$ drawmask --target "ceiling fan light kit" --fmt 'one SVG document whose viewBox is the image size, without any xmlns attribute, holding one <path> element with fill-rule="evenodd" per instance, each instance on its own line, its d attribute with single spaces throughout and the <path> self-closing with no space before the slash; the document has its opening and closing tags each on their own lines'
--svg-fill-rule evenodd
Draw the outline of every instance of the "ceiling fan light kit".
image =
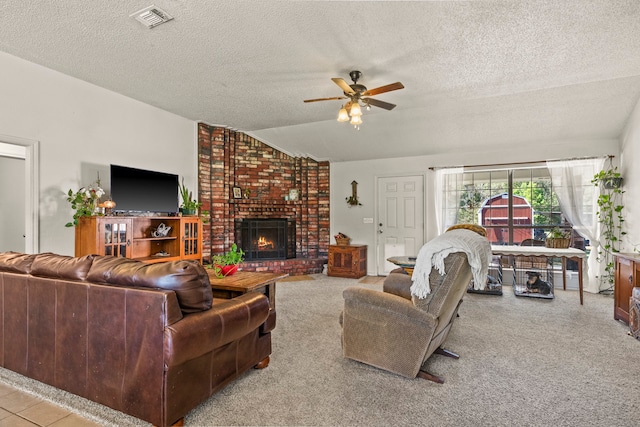
<svg viewBox="0 0 640 427">
<path fill-rule="evenodd" d="M 352 116 L 360 116 L 362 115 L 362 111 L 360 106 L 357 102 L 353 102 L 351 103 L 350 114 Z"/>
<path fill-rule="evenodd" d="M 349 115 L 346 109 L 343 105 L 339 111 L 337 121 L 340 122 L 346 122 L 350 120 Z"/>
<path fill-rule="evenodd" d="M 360 123 L 362 125 L 362 106 L 369 110 L 371 109 L 371 105 L 388 110 L 392 110 L 396 105 L 375 99 L 369 97 L 371 96 L 404 88 L 403 84 L 399 82 L 390 84 L 369 90 L 363 85 L 357 83 L 363 74 L 359 71 L 355 70 L 348 73 L 354 83 L 349 86 L 343 78 L 332 78 L 332 81 L 342 89 L 344 96 L 338 97 L 323 98 L 304 100 L 304 103 L 331 100 L 349 99 L 348 103 L 342 105 L 339 111 L 337 119 L 338 122 L 344 122 L 349 121 L 358 131 Z"/>
</svg>

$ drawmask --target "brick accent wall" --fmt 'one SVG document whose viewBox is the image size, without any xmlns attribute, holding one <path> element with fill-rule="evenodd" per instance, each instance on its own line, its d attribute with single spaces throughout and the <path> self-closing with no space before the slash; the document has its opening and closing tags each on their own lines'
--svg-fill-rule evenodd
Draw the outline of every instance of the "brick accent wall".
<svg viewBox="0 0 640 427">
<path fill-rule="evenodd" d="M 329 162 L 318 162 L 313 159 L 289 156 L 244 133 L 225 128 L 198 123 L 198 153 L 199 159 L 198 192 L 202 210 L 209 210 L 211 217 L 209 223 L 204 225 L 203 236 L 203 260 L 208 261 L 212 254 L 226 252 L 235 241 L 235 221 L 245 218 L 294 218 L 296 222 L 296 259 L 287 260 L 246 262 L 242 265 L 243 270 L 282 272 L 294 274 L 319 273 L 326 262 L 330 239 L 329 198 Z M 290 189 L 298 189 L 300 194 L 299 201 L 284 201 Z M 243 194 L 248 190 L 248 198 L 237 199 L 233 197 L 233 187 L 240 187 Z"/>
</svg>

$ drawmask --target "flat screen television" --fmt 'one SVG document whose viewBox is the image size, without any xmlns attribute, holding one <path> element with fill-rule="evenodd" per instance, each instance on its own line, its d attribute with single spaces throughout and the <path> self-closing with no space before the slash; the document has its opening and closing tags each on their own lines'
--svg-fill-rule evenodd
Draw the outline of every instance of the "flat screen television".
<svg viewBox="0 0 640 427">
<path fill-rule="evenodd" d="M 178 175 L 121 166 L 111 164 L 110 169 L 111 196 L 116 204 L 115 211 L 121 213 L 132 213 L 147 212 L 173 214 L 178 213 Z"/>
</svg>

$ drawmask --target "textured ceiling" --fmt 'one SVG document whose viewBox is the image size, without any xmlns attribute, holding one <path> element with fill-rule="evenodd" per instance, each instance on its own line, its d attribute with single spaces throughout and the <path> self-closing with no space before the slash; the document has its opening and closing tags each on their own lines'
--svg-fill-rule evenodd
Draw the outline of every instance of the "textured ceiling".
<svg viewBox="0 0 640 427">
<path fill-rule="evenodd" d="M 242 130 L 292 154 L 339 161 L 434 154 L 480 145 L 497 146 L 507 143 L 518 144 L 618 137 L 640 95 L 640 0 L 459 1 L 321 1 L 63 0 L 47 2 L 39 0 L 3 0 L 0 4 L 0 50 L 191 119 Z M 333 76 L 346 79 L 354 68 L 363 72 L 360 83 L 372 88 L 401 80 L 406 89 L 379 95 L 375 98 L 399 105 L 392 111 L 375 108 L 364 113 L 360 131 L 335 120 L 341 100 L 303 104 L 303 99 L 340 96 L 342 91 L 330 80 Z M 175 20 L 150 30 L 128 16 L 153 3 L 173 16 Z"/>
</svg>

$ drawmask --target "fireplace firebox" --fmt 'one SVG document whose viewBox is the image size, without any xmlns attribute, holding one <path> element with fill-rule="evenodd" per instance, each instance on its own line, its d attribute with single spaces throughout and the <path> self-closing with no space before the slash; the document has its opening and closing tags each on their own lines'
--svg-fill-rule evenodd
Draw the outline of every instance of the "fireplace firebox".
<svg viewBox="0 0 640 427">
<path fill-rule="evenodd" d="M 295 258 L 295 243 L 296 239 L 295 226 L 295 221 L 286 219 L 255 219 L 251 218 L 236 221 L 235 233 L 236 237 L 236 243 L 245 253 L 245 259 L 249 261 L 254 260 L 269 260 Z"/>
</svg>

